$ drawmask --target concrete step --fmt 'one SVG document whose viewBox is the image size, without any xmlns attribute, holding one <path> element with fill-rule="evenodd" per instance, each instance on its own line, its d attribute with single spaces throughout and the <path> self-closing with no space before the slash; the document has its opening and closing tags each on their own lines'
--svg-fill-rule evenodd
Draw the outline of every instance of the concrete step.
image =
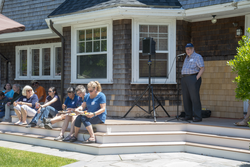
<svg viewBox="0 0 250 167">
<path fill-rule="evenodd" d="M 141 153 L 164 152 L 186 152 L 207 155 L 233 159 L 244 161 L 249 161 L 250 151 L 248 150 L 217 146 L 205 144 L 201 144 L 193 142 L 153 142 L 131 143 L 120 143 L 102 144 L 98 143 L 84 144 L 78 141 L 73 143 L 68 142 L 54 141 L 52 137 L 48 136 L 37 135 L 26 133 L 22 133 L 14 131 L 6 131 L 0 130 L 0 139 L 10 141 L 33 144 L 36 145 L 56 148 L 86 153 L 93 154 L 105 155 L 110 154 L 116 154 L 137 153 Z"/>
</svg>

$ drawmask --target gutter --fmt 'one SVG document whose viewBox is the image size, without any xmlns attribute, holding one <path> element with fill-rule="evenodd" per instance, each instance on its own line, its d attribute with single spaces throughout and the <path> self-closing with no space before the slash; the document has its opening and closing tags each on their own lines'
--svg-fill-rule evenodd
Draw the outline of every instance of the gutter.
<svg viewBox="0 0 250 167">
<path fill-rule="evenodd" d="M 6 83 L 10 82 L 8 80 L 8 65 L 9 61 L 1 52 L 0 54 L 3 59 L 5 59 L 6 65 L 5 69 L 6 68 L 5 70 L 6 72 L 6 79 L 5 77 Z"/>
<path fill-rule="evenodd" d="M 64 65 L 65 49 L 65 38 L 54 28 L 53 23 L 50 19 L 50 27 L 61 39 L 61 44 L 62 42 L 61 47 L 61 54 L 62 52 L 61 57 L 61 100 L 63 100 L 64 96 Z"/>
</svg>

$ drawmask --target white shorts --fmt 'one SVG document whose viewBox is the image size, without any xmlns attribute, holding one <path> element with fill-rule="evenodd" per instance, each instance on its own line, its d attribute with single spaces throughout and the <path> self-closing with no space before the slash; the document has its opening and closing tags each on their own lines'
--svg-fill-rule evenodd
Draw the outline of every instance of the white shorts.
<svg viewBox="0 0 250 167">
<path fill-rule="evenodd" d="M 13 108 L 20 111 L 21 113 L 21 108 L 22 108 L 27 111 L 27 116 L 31 117 L 36 116 L 34 115 L 38 112 L 34 109 L 33 109 L 30 107 L 26 105 L 21 105 L 23 106 L 17 105 Z"/>
</svg>

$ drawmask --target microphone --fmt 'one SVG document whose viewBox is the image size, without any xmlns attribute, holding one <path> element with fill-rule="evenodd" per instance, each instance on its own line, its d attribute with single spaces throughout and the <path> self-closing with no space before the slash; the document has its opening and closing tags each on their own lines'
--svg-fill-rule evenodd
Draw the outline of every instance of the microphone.
<svg viewBox="0 0 250 167">
<path fill-rule="evenodd" d="M 186 55 L 186 53 L 183 53 L 178 55 L 176 56 L 178 57 Z"/>
</svg>

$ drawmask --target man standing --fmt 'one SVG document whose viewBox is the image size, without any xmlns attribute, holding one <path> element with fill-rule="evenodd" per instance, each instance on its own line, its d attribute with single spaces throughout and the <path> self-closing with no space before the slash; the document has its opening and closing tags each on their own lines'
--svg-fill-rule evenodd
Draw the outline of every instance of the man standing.
<svg viewBox="0 0 250 167">
<path fill-rule="evenodd" d="M 41 86 L 40 86 L 38 81 L 34 80 L 32 81 L 31 81 L 33 88 L 34 86 L 34 91 L 37 96 L 38 96 L 39 102 L 40 104 L 44 104 L 44 103 L 46 99 L 46 93 L 45 89 Z"/>
<path fill-rule="evenodd" d="M 188 43 L 185 48 L 186 48 L 186 53 L 187 55 L 184 61 L 184 62 L 181 73 L 182 73 L 181 83 L 183 99 L 184 106 L 184 110 L 186 115 L 184 119 L 185 121 L 189 120 L 193 120 L 193 122 L 198 122 L 202 121 L 201 110 L 201 105 L 199 92 L 201 83 L 201 76 L 205 70 L 204 63 L 202 56 L 198 54 L 194 51 L 194 47 L 192 43 Z"/>
</svg>

